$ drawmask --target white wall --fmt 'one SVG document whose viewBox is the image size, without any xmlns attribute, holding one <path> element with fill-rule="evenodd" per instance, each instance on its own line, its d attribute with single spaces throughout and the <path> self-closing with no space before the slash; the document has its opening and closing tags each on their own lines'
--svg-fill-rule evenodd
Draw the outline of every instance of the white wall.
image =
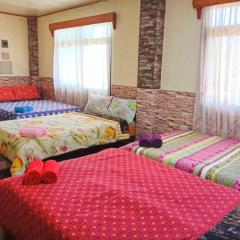
<svg viewBox="0 0 240 240">
<path fill-rule="evenodd" d="M 49 30 L 49 24 L 83 17 L 96 15 L 113 11 L 117 13 L 117 28 L 113 34 L 113 47 L 112 70 L 112 83 L 115 84 L 131 86 L 137 86 L 138 58 L 139 27 L 140 17 L 140 0 L 108 0 L 103 2 L 62 12 L 38 18 L 39 42 L 40 74 L 40 76 L 52 77 L 53 57 L 53 39 Z"/>
<path fill-rule="evenodd" d="M 166 90 L 186 91 L 191 92 L 196 92 L 198 77 L 199 62 L 200 42 L 201 20 L 198 20 L 196 10 L 192 6 L 192 0 L 167 0 L 166 3 L 165 30 L 164 35 L 163 62 L 161 87 Z"/>
<path fill-rule="evenodd" d="M 3 52 L 9 52 L 10 54 L 10 59 L 13 63 L 13 76 L 28 76 L 29 74 L 29 61 L 28 38 L 28 33 L 27 18 L 23 17 L 10 15 L 6 14 L 1 14 L 0 12 L 0 40 L 8 40 L 9 42 L 9 48 L 1 48 L 0 46 L 0 54 Z"/>
</svg>

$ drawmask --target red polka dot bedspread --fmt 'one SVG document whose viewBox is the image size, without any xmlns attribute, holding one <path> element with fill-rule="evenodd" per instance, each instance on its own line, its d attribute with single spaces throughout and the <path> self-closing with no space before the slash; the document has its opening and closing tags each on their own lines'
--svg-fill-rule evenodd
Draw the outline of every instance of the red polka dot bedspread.
<svg viewBox="0 0 240 240">
<path fill-rule="evenodd" d="M 89 239 L 165 239 L 173 240 L 182 239 L 197 239 L 209 231 L 240 204 L 240 193 L 235 190 L 204 180 L 179 170 L 124 150 L 116 149 L 108 149 L 99 153 L 80 158 L 59 163 L 60 169 L 60 175 L 57 184 L 42 184 L 34 186 L 22 186 L 22 176 L 0 180 L 0 225 L 18 239 L 32 240 Z"/>
</svg>

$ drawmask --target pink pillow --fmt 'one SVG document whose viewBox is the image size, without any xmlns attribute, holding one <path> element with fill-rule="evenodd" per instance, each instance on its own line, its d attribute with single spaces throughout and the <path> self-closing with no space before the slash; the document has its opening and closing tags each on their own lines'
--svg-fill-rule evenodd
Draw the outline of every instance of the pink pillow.
<svg viewBox="0 0 240 240">
<path fill-rule="evenodd" d="M 37 87 L 34 85 L 30 85 L 32 86 L 14 86 L 13 88 L 13 92 L 15 96 L 15 99 L 18 100 L 23 100 L 36 99 L 40 99 L 40 94 Z"/>
<path fill-rule="evenodd" d="M 12 87 L 8 86 L 3 86 L 1 87 L 0 88 L 0 101 L 10 101 L 15 100 L 15 97 L 13 92 Z"/>
</svg>

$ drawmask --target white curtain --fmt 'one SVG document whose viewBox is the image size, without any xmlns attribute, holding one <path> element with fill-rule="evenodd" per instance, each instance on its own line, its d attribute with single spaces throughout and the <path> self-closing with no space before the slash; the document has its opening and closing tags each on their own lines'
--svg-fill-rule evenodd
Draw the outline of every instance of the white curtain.
<svg viewBox="0 0 240 240">
<path fill-rule="evenodd" d="M 213 7 L 209 7 L 203 10 L 202 37 L 201 52 L 200 85 L 195 108 L 194 124 L 195 129 L 215 135 L 221 135 L 225 137 L 230 137 L 240 139 L 240 4 L 238 3 L 219 5 Z"/>
<path fill-rule="evenodd" d="M 56 99 L 62 101 L 69 103 L 76 104 L 82 107 L 86 104 L 87 100 L 89 94 L 105 95 L 109 95 L 110 91 L 111 59 L 112 23 L 104 23 L 102 24 L 97 24 L 80 27 L 69 28 L 67 29 L 56 30 L 54 34 L 54 83 Z"/>
</svg>

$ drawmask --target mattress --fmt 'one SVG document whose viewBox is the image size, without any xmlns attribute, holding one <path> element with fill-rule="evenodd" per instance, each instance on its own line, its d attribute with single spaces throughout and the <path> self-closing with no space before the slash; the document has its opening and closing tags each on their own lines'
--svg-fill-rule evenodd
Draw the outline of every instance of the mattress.
<svg viewBox="0 0 240 240">
<path fill-rule="evenodd" d="M 227 139 L 217 136 L 210 136 L 199 132 L 189 131 L 174 131 L 163 134 L 163 146 L 160 148 L 148 148 L 140 147 L 137 141 L 129 145 L 122 147 L 140 155 L 145 156 L 154 160 L 157 160 L 171 166 L 205 179 L 207 179 L 220 184 L 240 190 L 240 142 L 232 139 Z"/>
<path fill-rule="evenodd" d="M 190 239 L 209 239 L 207 234 L 213 235 L 217 228 L 223 228 L 227 218 L 236 217 L 235 222 L 232 221 L 232 230 L 226 239 L 237 239 L 239 232 L 232 232 L 238 224 L 239 216 L 240 193 L 234 190 L 199 178 L 124 150 L 114 149 L 108 149 L 99 153 L 76 159 L 59 163 L 60 171 L 58 182 L 54 184 L 43 184 L 27 187 L 22 185 L 22 176 L 18 177 L 5 179 L 0 181 L 0 225 L 19 239 L 31 240 L 36 238 L 40 240 L 83 239 Z"/>
<path fill-rule="evenodd" d="M 35 101 L 28 101 L 12 102 L 8 102 L 0 103 L 0 121 L 7 120 L 17 119 L 30 118 L 41 116 L 53 115 L 56 114 L 70 112 L 81 112 L 81 110 L 79 106 L 62 103 L 51 100 L 37 100 Z M 32 112 L 22 113 L 15 113 L 15 107 L 19 107 L 20 106 L 32 106 L 34 110 Z"/>
<path fill-rule="evenodd" d="M 29 163 L 36 159 L 40 159 L 40 160 L 59 155 L 69 152 L 94 146 L 117 142 L 117 141 L 129 138 L 129 134 L 122 134 L 120 124 L 116 121 L 105 119 L 90 115 L 74 112 L 72 113 L 68 113 L 32 118 L 13 120 L 0 122 L 0 153 L 11 161 L 11 172 L 13 176 L 20 175 L 24 173 Z M 22 137 L 20 134 L 21 129 L 27 127 L 43 128 L 46 129 L 46 134 L 40 137 Z"/>
</svg>

